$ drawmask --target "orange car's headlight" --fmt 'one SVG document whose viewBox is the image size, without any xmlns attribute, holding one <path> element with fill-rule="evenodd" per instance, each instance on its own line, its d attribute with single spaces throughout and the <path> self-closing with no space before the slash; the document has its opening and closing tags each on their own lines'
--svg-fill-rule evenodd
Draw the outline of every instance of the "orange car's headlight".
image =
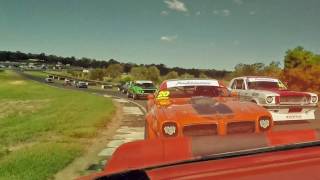
<svg viewBox="0 0 320 180">
<path fill-rule="evenodd" d="M 177 124 L 173 122 L 165 122 L 162 127 L 163 134 L 166 136 L 171 137 L 176 136 L 178 132 Z"/>
<path fill-rule="evenodd" d="M 259 122 L 258 120 L 260 130 L 263 131 L 267 130 L 272 126 L 272 122 L 270 117 L 264 116 L 266 117 L 260 117 Z"/>
</svg>

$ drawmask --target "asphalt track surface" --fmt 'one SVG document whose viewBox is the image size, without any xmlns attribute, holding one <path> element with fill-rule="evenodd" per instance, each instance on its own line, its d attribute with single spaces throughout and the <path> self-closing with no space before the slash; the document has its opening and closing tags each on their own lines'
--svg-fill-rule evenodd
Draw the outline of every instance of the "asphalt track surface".
<svg viewBox="0 0 320 180">
<path fill-rule="evenodd" d="M 56 82 L 52 83 L 46 83 L 44 79 L 42 78 L 23 73 L 24 72 L 17 72 L 26 78 L 43 83 L 45 83 L 51 86 L 62 88 L 84 91 L 101 95 L 108 95 L 130 100 L 137 104 L 138 104 L 142 111 L 146 112 L 145 111 L 146 103 L 147 105 L 146 100 L 134 100 L 127 98 L 127 96 L 117 91 L 113 90 L 104 89 L 100 89 L 95 86 L 95 88 L 89 86 L 89 88 L 77 88 L 73 86 L 65 86 L 61 83 L 64 81 L 53 80 Z M 274 128 L 273 126 L 273 131 L 278 131 L 295 130 L 316 129 L 320 129 L 320 110 L 318 109 L 315 114 L 316 118 L 315 120 L 305 121 L 307 120 L 300 121 L 296 121 L 276 122 Z"/>
</svg>

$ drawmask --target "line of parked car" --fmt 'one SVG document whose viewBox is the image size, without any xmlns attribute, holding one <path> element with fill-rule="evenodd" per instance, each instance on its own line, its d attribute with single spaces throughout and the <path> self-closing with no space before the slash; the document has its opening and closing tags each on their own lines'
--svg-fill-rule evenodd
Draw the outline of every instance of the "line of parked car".
<svg viewBox="0 0 320 180">
<path fill-rule="evenodd" d="M 75 80 L 65 78 L 61 77 L 61 78 L 58 79 L 62 81 L 63 81 L 63 85 L 66 86 L 73 86 L 77 88 L 88 88 L 89 83 L 88 82 Z M 49 75 L 47 76 L 49 77 L 45 78 L 45 82 L 50 83 L 54 83 L 54 79 L 55 79 L 53 75 Z"/>
</svg>

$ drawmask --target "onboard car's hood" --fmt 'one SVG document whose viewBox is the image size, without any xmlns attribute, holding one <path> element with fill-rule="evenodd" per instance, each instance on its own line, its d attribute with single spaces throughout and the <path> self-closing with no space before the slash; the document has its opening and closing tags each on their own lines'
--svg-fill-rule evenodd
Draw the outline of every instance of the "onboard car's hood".
<svg viewBox="0 0 320 180">
<path fill-rule="evenodd" d="M 179 104 L 174 103 L 167 107 L 161 108 L 164 114 L 168 120 L 187 119 L 194 117 L 218 117 L 230 115 L 245 114 L 251 115 L 256 110 L 260 109 L 261 107 L 255 105 L 255 104 L 247 102 L 243 102 L 228 100 L 221 98 L 198 97 L 194 97 L 186 100 L 182 103 L 177 103 Z"/>
<path fill-rule="evenodd" d="M 233 160 L 239 159 L 239 156 L 245 156 L 257 154 L 269 154 L 278 150 L 285 150 L 284 147 L 288 145 L 297 145 L 307 142 L 319 142 L 319 132 L 315 130 L 298 130 L 269 132 L 261 134 L 244 134 L 233 136 L 215 136 L 187 137 L 165 138 L 162 139 L 142 140 L 123 144 L 115 151 L 109 160 L 103 172 L 80 178 L 81 180 L 94 179 L 109 174 L 123 172 L 136 169 L 147 170 L 146 168 L 154 169 L 182 165 L 188 163 L 196 163 L 203 158 L 203 160 L 217 160 L 227 163 L 230 159 L 230 170 L 238 166 L 234 163 L 231 165 L 233 157 L 238 157 Z M 261 162 L 270 160 L 274 161 L 277 158 L 271 159 L 270 157 L 258 162 Z M 119 174 L 118 178 L 122 177 L 124 174 Z M 136 155 L 138 151 L 140 155 Z M 244 168 L 242 165 L 238 167 Z"/>
</svg>

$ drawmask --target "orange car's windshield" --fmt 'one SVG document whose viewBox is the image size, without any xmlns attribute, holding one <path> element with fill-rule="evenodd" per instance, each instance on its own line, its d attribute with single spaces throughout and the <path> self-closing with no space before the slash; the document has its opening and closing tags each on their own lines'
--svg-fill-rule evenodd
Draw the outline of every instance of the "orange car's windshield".
<svg viewBox="0 0 320 180">
<path fill-rule="evenodd" d="M 224 97 L 228 96 L 228 91 L 227 89 L 223 87 L 211 86 L 185 86 L 181 87 L 174 87 L 166 89 L 170 92 L 170 98 L 187 98 L 196 96 L 215 97 Z"/>
</svg>

